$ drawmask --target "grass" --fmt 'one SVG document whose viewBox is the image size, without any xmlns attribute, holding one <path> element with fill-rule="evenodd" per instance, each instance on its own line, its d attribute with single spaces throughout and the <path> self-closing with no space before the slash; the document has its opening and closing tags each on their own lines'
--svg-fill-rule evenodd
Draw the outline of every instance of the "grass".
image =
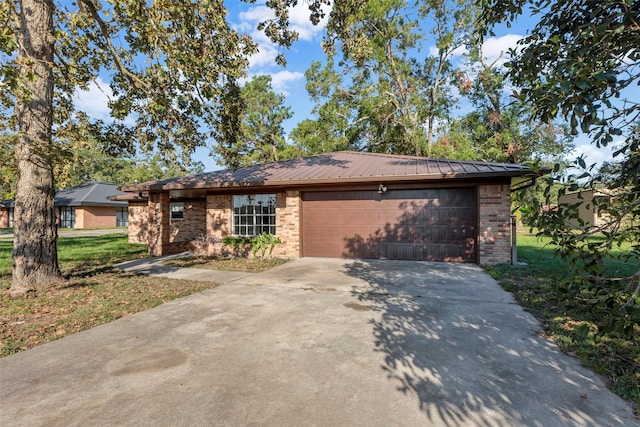
<svg viewBox="0 0 640 427">
<path fill-rule="evenodd" d="M 12 299 L 8 293 L 12 265 L 10 241 L 0 241 L 0 355 L 5 356 L 105 323 L 127 315 L 148 309 L 173 299 L 178 298 L 216 286 L 214 282 L 197 282 L 144 276 L 121 272 L 112 268 L 116 263 L 146 256 L 146 246 L 128 244 L 126 235 L 118 234 L 94 237 L 58 238 L 58 251 L 61 270 L 68 280 L 45 291 L 27 294 L 23 297 Z"/>
<path fill-rule="evenodd" d="M 636 413 L 640 414 L 640 346 L 637 339 L 626 338 L 599 330 L 590 313 L 585 310 L 580 310 L 562 301 L 556 291 L 557 284 L 570 275 L 568 264 L 559 259 L 554 258 L 554 248 L 545 241 L 528 234 L 518 234 L 518 260 L 527 262 L 527 266 L 498 266 L 488 267 L 487 271 L 496 278 L 504 289 L 512 293 L 518 302 L 542 322 L 545 335 L 556 342 L 565 352 L 579 358 L 583 364 L 601 375 L 612 391 L 635 405 Z M 638 266 L 620 265 L 609 265 L 624 274 L 631 274 Z M 635 337 L 640 337 L 640 325 L 635 325 Z M 566 297 L 573 298 L 574 294 Z"/>
<path fill-rule="evenodd" d="M 186 257 L 165 261 L 164 264 L 179 267 L 192 267 L 216 270 L 233 271 L 256 273 L 264 271 L 285 263 L 290 260 L 279 258 L 257 258 L 253 259 L 239 258 L 223 258 L 200 256 Z"/>
</svg>

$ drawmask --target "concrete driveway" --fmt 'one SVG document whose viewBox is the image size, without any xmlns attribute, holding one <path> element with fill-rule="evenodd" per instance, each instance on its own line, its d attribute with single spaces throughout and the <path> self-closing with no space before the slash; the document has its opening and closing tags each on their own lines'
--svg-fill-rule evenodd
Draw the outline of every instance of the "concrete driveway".
<svg viewBox="0 0 640 427">
<path fill-rule="evenodd" d="M 640 425 L 628 404 L 607 391 L 600 379 L 571 358 L 560 353 L 554 344 L 536 335 L 540 325 L 477 266 L 419 262 L 301 259 L 264 273 L 236 278 L 221 286 L 0 360 L 0 425 L 59 426 L 75 425 L 188 426 L 207 425 L 340 426 L 574 426 Z"/>
</svg>

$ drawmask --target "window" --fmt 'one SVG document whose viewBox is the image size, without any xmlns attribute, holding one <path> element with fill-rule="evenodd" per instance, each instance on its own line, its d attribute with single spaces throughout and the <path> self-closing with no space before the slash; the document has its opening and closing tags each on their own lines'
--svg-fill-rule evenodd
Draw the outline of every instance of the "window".
<svg viewBox="0 0 640 427">
<path fill-rule="evenodd" d="M 68 206 L 61 206 L 60 209 L 59 228 L 75 228 L 75 208 Z"/>
<path fill-rule="evenodd" d="M 116 226 L 119 227 L 127 227 L 128 225 L 128 208 L 124 207 L 119 207 L 121 208 L 117 208 L 116 215 Z"/>
<path fill-rule="evenodd" d="M 256 195 L 233 195 L 233 234 L 237 236 L 255 236 L 265 232 L 276 235 L 276 211 L 275 204 L 276 198 L 275 194 L 258 194 Z"/>
<path fill-rule="evenodd" d="M 14 208 L 8 208 L 8 226 L 9 228 L 13 228 L 14 218 Z"/>
<path fill-rule="evenodd" d="M 184 203 L 182 202 L 174 202 L 170 203 L 170 219 L 173 220 L 183 220 L 184 218 Z"/>
</svg>

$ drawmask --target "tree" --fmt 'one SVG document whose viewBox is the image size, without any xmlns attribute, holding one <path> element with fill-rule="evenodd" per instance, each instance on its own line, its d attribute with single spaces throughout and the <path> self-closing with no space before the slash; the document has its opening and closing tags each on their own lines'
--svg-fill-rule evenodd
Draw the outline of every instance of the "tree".
<svg viewBox="0 0 640 427">
<path fill-rule="evenodd" d="M 351 102 L 351 96 L 343 87 L 342 78 L 333 67 L 333 61 L 330 57 L 325 67 L 319 62 L 313 62 L 309 69 L 305 72 L 307 91 L 315 105 L 312 111 L 318 119 L 305 119 L 296 126 L 289 136 L 297 145 L 304 155 L 310 155 L 338 151 L 359 149 L 357 143 L 358 133 L 355 126 L 349 126 L 356 121 L 355 110 Z"/>
<path fill-rule="evenodd" d="M 188 166 L 171 162 L 159 153 L 146 153 L 136 156 L 125 154 L 115 156 L 99 150 L 91 143 L 85 142 L 81 144 L 74 144 L 73 149 L 66 152 L 66 156 L 55 164 L 54 168 L 56 179 L 56 189 L 62 189 L 78 185 L 90 181 L 104 181 L 119 185 L 163 179 L 190 174 L 202 173 L 204 169 L 202 162 L 193 162 Z"/>
<path fill-rule="evenodd" d="M 239 34 L 228 25 L 222 0 L 173 2 L 144 2 L 83 0 L 57 8 L 52 0 L 8 0 L 0 3 L 0 48 L 3 89 L 0 93 L 2 134 L 17 135 L 15 152 L 18 174 L 16 189 L 13 257 L 14 263 L 11 292 L 15 295 L 62 280 L 57 261 L 57 232 L 54 219 L 54 163 L 59 149 L 57 131 L 83 130 L 75 139 L 82 140 L 95 126 L 74 126 L 80 120 L 75 113 L 73 94 L 77 88 L 85 88 L 100 75 L 110 79 L 112 123 L 94 123 L 102 135 L 111 135 L 118 141 L 119 130 L 126 129 L 139 148 L 146 149 L 156 148 L 170 159 L 187 159 L 195 147 L 204 145 L 211 134 L 210 129 L 220 125 L 220 111 L 230 100 L 226 89 L 242 76 L 247 65 L 247 56 L 257 49 L 249 36 Z M 292 0 L 273 0 L 268 3 L 276 15 L 259 26 L 275 42 L 287 47 L 296 39 L 296 34 L 288 29 L 288 7 L 296 2 Z M 311 19 L 316 22 L 323 14 L 320 0 L 310 1 Z M 233 136 L 226 132 L 218 132 L 223 136 Z"/>
<path fill-rule="evenodd" d="M 260 75 L 247 82 L 239 93 L 242 99 L 243 110 L 239 118 L 239 133 L 233 145 L 221 147 L 220 151 L 223 165 L 231 168 L 235 168 L 257 163 L 276 161 L 287 156 L 287 148 L 282 123 L 293 116 L 290 107 L 284 106 L 284 96 L 273 91 L 271 84 L 271 76 L 265 75 Z"/>
<path fill-rule="evenodd" d="M 640 225 L 640 191 L 637 178 L 640 174 L 639 150 L 640 128 L 640 104 L 631 89 L 640 82 L 640 3 L 636 0 L 572 0 L 563 2 L 544 0 L 530 4 L 524 1 L 481 0 L 483 33 L 489 32 L 492 25 L 498 22 L 511 22 L 522 13 L 525 5 L 530 6 L 529 14 L 539 18 L 538 24 L 520 43 L 519 49 L 513 51 L 509 66 L 509 76 L 517 87 L 516 98 L 531 109 L 533 117 L 548 123 L 560 116 L 568 121 L 574 134 L 580 131 L 588 134 L 597 148 L 616 143 L 614 163 L 601 170 L 592 165 L 588 166 L 583 158 L 576 159 L 577 174 L 570 176 L 557 175 L 549 177 L 548 184 L 563 183 L 554 195 L 548 186 L 542 199 L 533 201 L 527 210 L 531 224 L 541 228 L 540 234 L 548 235 L 557 246 L 557 254 L 567 260 L 576 268 L 569 286 L 580 286 L 585 299 L 571 302 L 584 306 L 585 311 L 600 313 L 598 319 L 602 326 L 624 333 L 633 333 L 640 321 Z M 540 210 L 552 199 L 567 192 L 591 188 L 607 191 L 611 196 L 605 203 L 594 202 L 608 220 L 599 227 L 584 227 L 578 232 L 569 228 L 566 218 L 574 215 L 578 205 L 559 206 L 557 210 Z M 627 277 L 616 277 L 615 269 L 606 269 L 606 263 L 630 264 L 635 272 Z M 630 245 L 630 250 L 614 251 L 625 243 Z"/>
<path fill-rule="evenodd" d="M 470 100 L 474 110 L 458 119 L 452 120 L 450 133 L 445 137 L 470 145 L 473 153 L 467 158 L 491 162 L 524 163 L 536 162 L 543 166 L 550 166 L 559 161 L 565 165 L 562 159 L 573 150 L 572 138 L 566 126 L 554 122 L 546 123 L 534 117 L 516 100 L 510 99 L 505 87 L 512 86 L 501 68 L 497 64 L 500 58 L 496 59 L 492 64 L 488 64 L 481 54 L 480 49 L 475 48 L 467 54 L 469 66 L 467 72 L 459 71 L 456 76 L 459 92 Z M 454 138 L 452 134 L 461 134 L 467 136 Z M 439 144 L 448 140 L 441 138 Z"/>
<path fill-rule="evenodd" d="M 335 5 L 333 13 L 340 17 L 350 12 L 349 17 L 339 21 L 328 20 L 328 38 L 325 43 L 329 58 L 323 70 L 308 81 L 308 90 L 316 102 L 317 120 L 304 122 L 294 133 L 295 138 L 304 138 L 306 143 L 317 140 L 317 135 L 329 135 L 335 142 L 334 146 L 346 145 L 352 148 L 375 152 L 389 152 L 420 155 L 431 150 L 437 121 L 445 118 L 454 101 L 448 94 L 448 83 L 452 75 L 451 61 L 455 50 L 463 45 L 469 32 L 474 10 L 470 1 L 444 2 L 426 0 L 415 4 L 402 1 L 388 1 L 340 2 Z M 432 39 L 422 29 L 422 25 L 432 25 Z M 336 65 L 337 45 L 341 51 L 341 60 Z M 429 41 L 435 46 L 424 46 Z M 323 80 L 319 75 L 330 77 Z"/>
</svg>

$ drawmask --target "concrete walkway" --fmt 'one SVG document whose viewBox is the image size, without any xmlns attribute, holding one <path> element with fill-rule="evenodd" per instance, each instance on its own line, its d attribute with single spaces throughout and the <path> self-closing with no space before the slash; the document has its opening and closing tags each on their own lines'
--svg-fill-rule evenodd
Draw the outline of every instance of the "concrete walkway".
<svg viewBox="0 0 640 427">
<path fill-rule="evenodd" d="M 0 360 L 0 426 L 124 425 L 129 426 L 248 426 L 639 426 L 630 406 L 607 390 L 597 376 L 580 366 L 576 360 L 561 353 L 554 344 L 538 336 L 539 324 L 477 266 L 419 262 L 300 259 L 263 273 L 234 278 L 223 285 Z M 140 266 L 155 274 L 176 274 L 155 270 L 155 266 Z"/>
<path fill-rule="evenodd" d="M 204 269 L 175 267 L 163 264 L 166 260 L 174 259 L 189 255 L 191 253 L 185 253 L 181 254 L 152 258 L 148 258 L 126 262 L 114 266 L 122 271 L 140 274 L 145 274 L 176 279 L 203 281 L 211 281 L 221 283 L 231 283 L 243 278 L 249 277 L 252 273 L 237 272 L 231 271 L 223 271 Z"/>
</svg>

